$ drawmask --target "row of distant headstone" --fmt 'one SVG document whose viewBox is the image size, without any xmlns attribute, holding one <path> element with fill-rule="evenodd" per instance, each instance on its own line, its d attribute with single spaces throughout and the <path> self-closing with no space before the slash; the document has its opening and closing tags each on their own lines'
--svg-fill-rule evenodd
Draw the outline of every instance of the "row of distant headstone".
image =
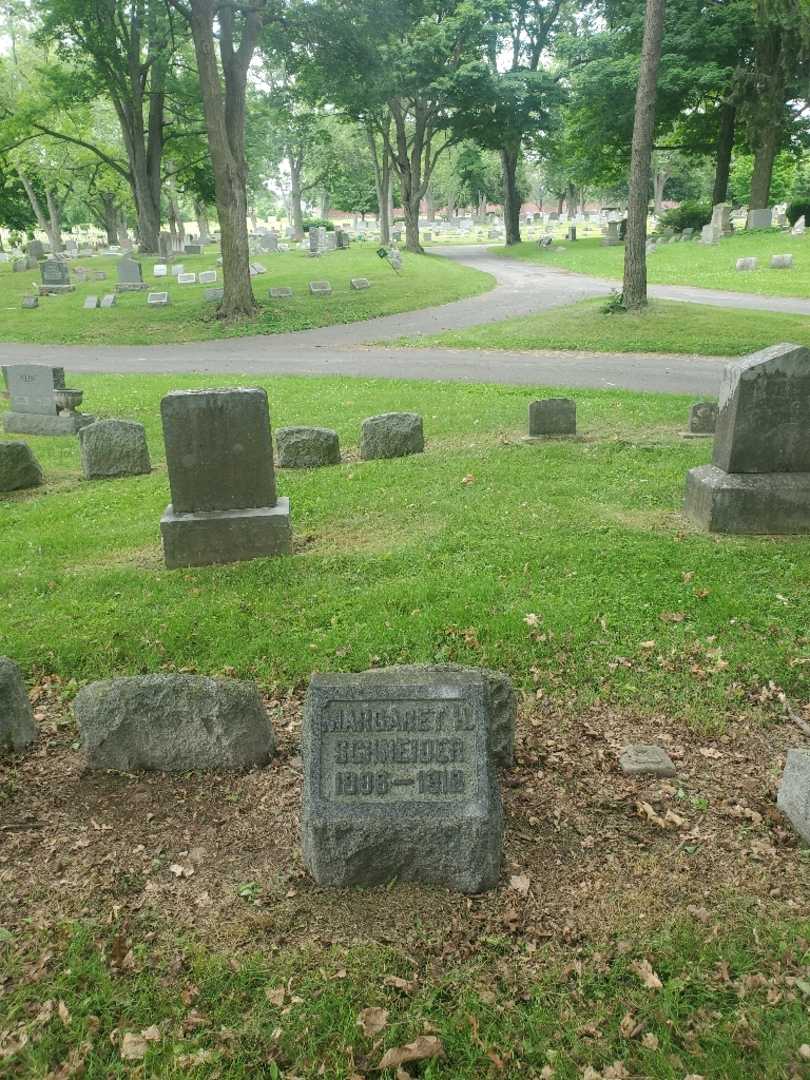
<svg viewBox="0 0 810 1080">
<path fill-rule="evenodd" d="M 402 666 L 349 674 L 313 674 L 305 701 L 302 738 L 303 788 L 300 840 L 305 865 L 318 884 L 334 887 L 384 885 L 400 880 L 476 893 L 496 887 L 501 876 L 504 820 L 498 770 L 513 767 L 517 700 L 510 678 L 499 671 L 448 665 L 432 667 Z M 183 674 L 155 674 L 101 680 L 81 688 L 72 705 L 89 769 L 162 772 L 256 768 L 270 764 L 276 750 L 275 734 L 256 683 Z M 34 745 L 38 733 L 21 671 L 14 661 L 0 656 L 0 750 L 22 751 Z M 803 839 L 810 842 L 810 750 L 790 749 L 778 793 L 778 805 Z M 676 767 L 662 746 L 630 743 L 618 756 L 617 767 L 628 778 L 677 777 Z"/>
</svg>

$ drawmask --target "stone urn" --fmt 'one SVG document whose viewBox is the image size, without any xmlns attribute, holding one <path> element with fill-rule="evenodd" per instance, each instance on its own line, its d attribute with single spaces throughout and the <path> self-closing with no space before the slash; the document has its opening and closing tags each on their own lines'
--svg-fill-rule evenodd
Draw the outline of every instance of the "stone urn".
<svg viewBox="0 0 810 1080">
<path fill-rule="evenodd" d="M 54 395 L 57 409 L 57 413 L 65 413 L 69 415 L 74 414 L 77 407 L 82 403 L 83 397 L 83 391 L 78 389 L 63 388 L 54 390 Z"/>
</svg>

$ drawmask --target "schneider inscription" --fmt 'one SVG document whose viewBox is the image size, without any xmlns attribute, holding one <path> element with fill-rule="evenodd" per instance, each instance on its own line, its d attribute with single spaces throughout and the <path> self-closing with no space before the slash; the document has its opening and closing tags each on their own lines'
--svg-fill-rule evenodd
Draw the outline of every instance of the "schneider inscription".
<svg viewBox="0 0 810 1080">
<path fill-rule="evenodd" d="M 446 885 L 470 893 L 494 886 L 499 875 L 503 813 L 488 744 L 487 685 L 480 672 L 459 671 L 438 673 L 399 669 L 384 669 L 357 675 L 313 676 L 307 698 L 304 723 L 304 800 L 302 827 L 305 860 L 315 879 L 326 885 L 375 884 L 398 879 Z"/>
</svg>

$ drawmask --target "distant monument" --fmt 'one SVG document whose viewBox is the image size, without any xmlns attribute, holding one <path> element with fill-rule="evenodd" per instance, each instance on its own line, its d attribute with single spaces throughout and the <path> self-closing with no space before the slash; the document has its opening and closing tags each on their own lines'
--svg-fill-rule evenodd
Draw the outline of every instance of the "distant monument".
<svg viewBox="0 0 810 1080">
<path fill-rule="evenodd" d="M 76 412 L 76 407 L 82 403 L 83 391 L 76 389 L 66 388 L 64 384 L 64 372 L 62 368 L 31 364 L 14 364 L 2 369 L 11 404 L 10 410 L 3 414 L 4 430 L 8 433 L 22 433 L 42 435 L 75 435 L 81 428 L 94 422 L 95 417 Z"/>
</svg>

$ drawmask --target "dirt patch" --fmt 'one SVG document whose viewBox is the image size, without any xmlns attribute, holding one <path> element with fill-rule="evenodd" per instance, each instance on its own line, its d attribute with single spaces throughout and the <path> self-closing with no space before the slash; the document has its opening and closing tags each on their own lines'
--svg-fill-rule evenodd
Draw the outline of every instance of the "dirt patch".
<svg viewBox="0 0 810 1080">
<path fill-rule="evenodd" d="M 534 702 L 521 707 L 516 767 L 501 775 L 507 825 L 502 885 L 478 898 L 398 884 L 390 888 L 324 890 L 309 879 L 300 862 L 298 827 L 302 781 L 299 748 L 301 697 L 267 700 L 279 738 L 279 752 L 271 767 L 243 774 L 117 774 L 86 771 L 59 681 L 52 677 L 33 691 L 42 737 L 36 751 L 0 762 L 0 926 L 19 932 L 82 916 L 145 917 L 177 934 L 190 934 L 215 951 L 368 941 L 399 946 L 415 956 L 469 955 L 482 938 L 503 937 L 528 952 L 601 941 L 632 926 L 649 929 L 680 912 L 699 919 L 743 906 L 786 916 L 810 914 L 810 862 L 775 805 L 775 789 L 787 747 L 809 742 L 790 722 L 766 729 L 743 718 L 729 722 L 720 738 L 698 735 L 676 720 L 596 709 L 578 716 Z M 674 780 L 630 779 L 618 771 L 617 756 L 630 740 L 664 745 L 678 766 Z"/>
</svg>

